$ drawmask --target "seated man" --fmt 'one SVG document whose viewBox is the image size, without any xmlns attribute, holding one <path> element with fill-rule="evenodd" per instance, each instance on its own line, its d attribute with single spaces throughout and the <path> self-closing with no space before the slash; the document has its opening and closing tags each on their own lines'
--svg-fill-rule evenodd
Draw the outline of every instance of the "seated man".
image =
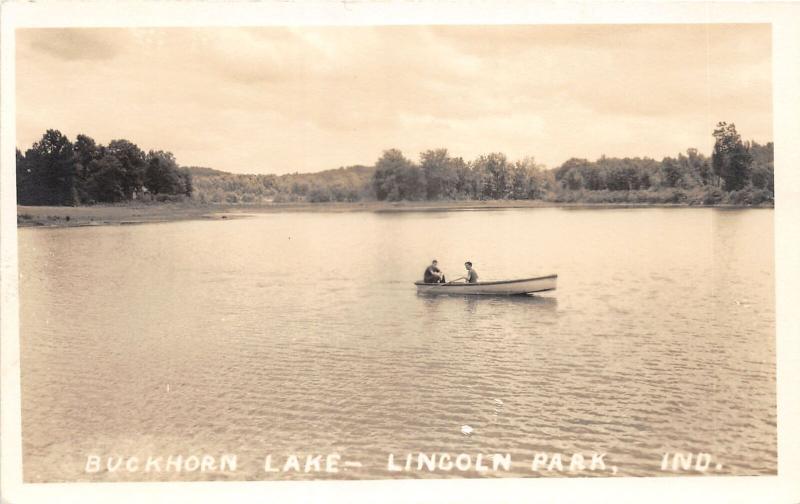
<svg viewBox="0 0 800 504">
<path fill-rule="evenodd" d="M 423 281 L 426 283 L 445 283 L 445 276 L 438 267 L 438 262 L 435 258 L 431 264 L 431 265 L 427 267 L 424 273 Z"/>
<path fill-rule="evenodd" d="M 473 269 L 472 264 L 470 261 L 465 262 L 465 267 L 467 271 L 467 275 L 465 279 L 467 283 L 474 283 L 478 282 L 478 276 L 477 272 Z"/>
</svg>

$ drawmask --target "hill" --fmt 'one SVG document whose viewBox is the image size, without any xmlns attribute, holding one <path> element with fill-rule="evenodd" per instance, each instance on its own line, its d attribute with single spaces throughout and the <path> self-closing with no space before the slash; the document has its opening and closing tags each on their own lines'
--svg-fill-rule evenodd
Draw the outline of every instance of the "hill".
<svg viewBox="0 0 800 504">
<path fill-rule="evenodd" d="M 205 167 L 189 167 L 193 182 L 194 190 L 193 198 L 201 202 L 224 203 L 257 203 L 302 201 L 315 202 L 351 202 L 372 197 L 372 180 L 375 169 L 371 166 L 356 165 L 314 173 L 297 173 L 280 175 L 266 174 L 235 174 Z"/>
</svg>

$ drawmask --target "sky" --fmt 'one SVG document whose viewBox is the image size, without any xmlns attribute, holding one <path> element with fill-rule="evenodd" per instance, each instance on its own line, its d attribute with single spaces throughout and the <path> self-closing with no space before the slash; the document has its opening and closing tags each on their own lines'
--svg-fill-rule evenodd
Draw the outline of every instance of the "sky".
<svg viewBox="0 0 800 504">
<path fill-rule="evenodd" d="M 126 28 L 17 29 L 17 146 L 24 151 L 50 127 L 72 138 L 81 132 L 104 144 L 117 137 L 131 140 L 144 150 L 171 150 L 183 166 L 205 166 L 237 173 L 271 173 L 312 172 L 356 164 L 373 164 L 385 149 L 397 148 L 414 160 L 426 149 L 443 148 L 468 160 L 489 152 L 504 152 L 511 160 L 529 157 L 552 168 L 572 157 L 645 156 L 660 159 L 694 147 L 709 155 L 713 143 L 712 132 L 717 121 L 734 122 L 745 140 L 772 141 L 771 34 L 770 25 L 686 25 L 559 25 L 204 28 Z"/>
</svg>

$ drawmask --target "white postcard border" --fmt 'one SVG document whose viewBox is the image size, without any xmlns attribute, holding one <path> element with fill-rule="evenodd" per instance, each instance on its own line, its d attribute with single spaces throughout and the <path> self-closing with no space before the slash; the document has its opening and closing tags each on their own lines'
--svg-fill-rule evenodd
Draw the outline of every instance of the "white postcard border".
<svg viewBox="0 0 800 504">
<path fill-rule="evenodd" d="M 800 417 L 798 394 L 800 387 L 800 326 L 796 307 L 800 305 L 800 241 L 797 234 L 800 221 L 800 150 L 797 145 L 800 140 L 800 71 L 800 5 L 784 3 L 678 2 L 575 3 L 535 2 L 478 3 L 408 2 L 52 2 L 2 4 L 0 38 L 1 97 L 0 182 L 0 257 L 3 263 L 0 278 L 0 322 L 2 370 L 0 424 L 0 465 L 3 502 L 142 502 L 216 502 L 223 501 L 330 502 L 488 502 L 519 500 L 641 502 L 800 502 L 800 438 L 796 426 Z M 571 478 L 334 481 L 288 482 L 98 483 L 22 484 L 17 255 L 15 189 L 15 117 L 14 29 L 19 27 L 66 26 L 210 26 L 418 24 L 708 23 L 773 23 L 773 99 L 776 178 L 775 249 L 779 476 L 747 477 Z"/>
</svg>

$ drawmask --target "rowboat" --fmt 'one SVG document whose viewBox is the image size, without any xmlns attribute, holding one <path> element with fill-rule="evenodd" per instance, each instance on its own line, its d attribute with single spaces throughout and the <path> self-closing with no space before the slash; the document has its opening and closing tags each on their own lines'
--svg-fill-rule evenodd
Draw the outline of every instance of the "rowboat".
<svg viewBox="0 0 800 504">
<path fill-rule="evenodd" d="M 426 283 L 419 281 L 415 282 L 418 293 L 431 294 L 476 295 L 520 295 L 555 290 L 557 281 L 557 274 L 547 276 L 510 280 L 469 283 Z"/>
</svg>

